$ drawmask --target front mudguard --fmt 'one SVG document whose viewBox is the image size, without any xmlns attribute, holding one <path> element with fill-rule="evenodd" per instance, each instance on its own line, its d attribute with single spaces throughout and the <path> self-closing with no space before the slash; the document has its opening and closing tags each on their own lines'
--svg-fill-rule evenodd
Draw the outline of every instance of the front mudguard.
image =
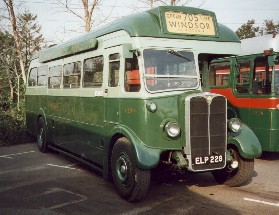
<svg viewBox="0 0 279 215">
<path fill-rule="evenodd" d="M 114 137 L 124 136 L 129 140 L 133 147 L 136 160 L 136 166 L 141 169 L 151 169 L 157 166 L 160 160 L 160 157 L 162 150 L 153 148 L 150 148 L 143 144 L 143 143 L 133 131 L 126 127 L 122 126 L 115 126 L 110 132 L 110 137 Z M 110 156 L 109 149 L 111 149 L 112 150 L 114 142 L 117 140 L 113 141 L 114 138 L 113 138 L 108 141 L 108 144 L 105 144 L 104 148 L 104 152 L 106 152 L 106 155 L 104 156 L 103 167 L 103 177 L 106 179 L 109 173 L 109 168 L 108 170 Z"/>
<path fill-rule="evenodd" d="M 236 146 L 241 156 L 247 159 L 252 159 L 260 157 L 262 153 L 262 149 L 260 143 L 258 139 L 254 133 L 247 125 L 243 124 L 243 125 L 240 131 L 236 133 L 232 132 L 231 131 L 228 135 L 228 145 L 232 145 Z"/>
</svg>

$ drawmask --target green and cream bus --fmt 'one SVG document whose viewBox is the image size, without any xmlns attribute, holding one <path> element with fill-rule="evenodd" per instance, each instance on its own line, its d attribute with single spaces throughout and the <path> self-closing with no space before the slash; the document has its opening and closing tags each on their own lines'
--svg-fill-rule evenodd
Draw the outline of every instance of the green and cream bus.
<svg viewBox="0 0 279 215">
<path fill-rule="evenodd" d="M 212 59 L 241 54 L 240 40 L 229 28 L 217 23 L 214 12 L 188 7 L 164 6 L 123 18 L 80 37 L 42 51 L 32 58 L 30 66 L 26 91 L 26 114 L 28 131 L 37 136 L 37 143 L 40 151 L 45 152 L 49 149 L 57 150 L 77 159 L 102 172 L 103 177 L 112 180 L 120 196 L 131 202 L 139 201 L 145 196 L 149 188 L 151 170 L 161 167 L 177 170 L 187 170 L 195 172 L 211 171 L 216 181 L 232 186 L 239 186 L 250 180 L 254 167 L 254 158 L 261 155 L 260 143 L 252 131 L 245 125 L 235 118 L 227 120 L 227 101 L 224 96 L 208 92 L 208 65 Z"/>
</svg>

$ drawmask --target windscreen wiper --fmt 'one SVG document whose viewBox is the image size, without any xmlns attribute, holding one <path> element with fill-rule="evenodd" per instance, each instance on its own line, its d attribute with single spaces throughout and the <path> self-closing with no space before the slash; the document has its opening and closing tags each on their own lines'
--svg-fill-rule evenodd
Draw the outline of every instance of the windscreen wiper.
<svg viewBox="0 0 279 215">
<path fill-rule="evenodd" d="M 192 61 L 188 58 L 184 56 L 180 53 L 177 51 L 172 50 L 168 50 L 167 53 L 170 54 L 180 57 L 189 61 L 190 62 Z"/>
</svg>

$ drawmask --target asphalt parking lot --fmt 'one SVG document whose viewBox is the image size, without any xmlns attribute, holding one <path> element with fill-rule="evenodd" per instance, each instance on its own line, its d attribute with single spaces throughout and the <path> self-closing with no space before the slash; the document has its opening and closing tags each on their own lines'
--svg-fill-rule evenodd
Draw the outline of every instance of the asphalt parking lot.
<svg viewBox="0 0 279 215">
<path fill-rule="evenodd" d="M 137 203 L 129 203 L 119 197 L 110 181 L 103 180 L 100 174 L 85 166 L 60 154 L 53 152 L 44 154 L 39 152 L 35 143 L 23 145 L 4 147 L 0 147 L 0 214 L 96 214 L 279 214 L 279 154 L 269 154 L 255 161 L 255 170 L 252 181 L 247 185 L 236 188 L 232 188 L 216 184 L 210 173 L 189 174 L 172 176 L 161 183 L 152 182 L 148 195 L 144 201 Z"/>
</svg>

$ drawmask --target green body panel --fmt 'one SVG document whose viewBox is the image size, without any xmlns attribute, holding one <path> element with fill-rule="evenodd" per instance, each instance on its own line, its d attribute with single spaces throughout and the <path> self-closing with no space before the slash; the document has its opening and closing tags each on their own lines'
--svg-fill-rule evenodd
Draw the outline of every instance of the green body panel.
<svg viewBox="0 0 279 215">
<path fill-rule="evenodd" d="M 260 143 L 258 139 L 254 133 L 249 127 L 244 124 L 243 125 L 241 131 L 236 133 L 231 132 L 228 136 L 228 145 L 230 145 L 231 144 L 236 146 L 242 157 L 249 159 L 253 159 L 261 156 L 262 151 Z"/>
<path fill-rule="evenodd" d="M 178 115 L 178 107 L 177 96 L 166 96 L 162 97 L 158 97 L 150 99 L 122 99 L 120 103 L 120 108 L 121 124 L 126 126 L 133 130 L 141 140 L 147 147 L 162 149 L 174 149 L 174 150 L 182 148 L 180 139 L 173 140 L 166 137 L 163 131 L 162 126 L 166 123 L 165 120 L 167 119 L 171 119 L 179 122 Z M 150 101 L 154 102 L 157 106 L 157 111 L 153 113 L 147 110 L 146 105 Z"/>
<path fill-rule="evenodd" d="M 279 111 L 275 109 L 261 109 L 255 108 L 251 109 L 245 108 L 235 108 L 238 115 L 241 120 L 251 128 L 258 138 L 261 144 L 263 152 L 264 151 L 272 151 L 274 152 L 279 151 L 279 116 Z"/>
<path fill-rule="evenodd" d="M 46 120 L 46 116 L 44 111 L 41 107 L 39 104 L 44 103 L 44 96 L 35 96 L 26 95 L 25 98 L 25 103 L 29 105 L 26 106 L 26 122 L 28 134 L 29 133 L 33 135 L 36 135 L 37 130 L 37 121 L 39 117 L 43 117 L 45 121 Z"/>
<path fill-rule="evenodd" d="M 72 97 L 64 96 L 66 97 L 54 96 L 26 96 L 27 104 L 33 104 L 28 106 L 26 110 L 28 120 L 27 125 L 28 129 L 31 133 L 35 133 L 34 127 L 35 123 L 30 121 L 35 119 L 35 122 L 42 111 L 34 105 L 36 102 L 40 103 L 40 107 L 44 108 L 45 116 L 47 127 L 48 141 L 66 149 L 81 155 L 86 158 L 94 160 L 97 164 L 102 165 L 103 163 L 103 149 L 104 139 L 106 135 L 104 116 L 104 102 L 102 98 L 94 98 L 94 102 L 92 102 L 92 98 L 80 97 Z"/>
<path fill-rule="evenodd" d="M 110 144 L 113 144 L 112 139 L 114 135 L 119 134 L 128 138 L 134 146 L 135 151 L 137 155 L 137 163 L 140 168 L 147 169 L 155 167 L 159 162 L 161 152 L 168 150 L 182 150 L 184 143 L 184 136 L 183 132 L 180 137 L 175 139 L 171 139 L 167 137 L 163 130 L 165 124 L 167 119 L 177 121 L 182 126 L 184 117 L 179 117 L 178 112 L 178 95 L 158 97 L 150 99 L 142 99 L 124 98 L 116 99 L 97 97 L 55 96 L 30 96 L 26 96 L 28 106 L 26 110 L 28 120 L 27 125 L 29 131 L 35 134 L 35 125 L 34 121 L 37 121 L 38 116 L 44 115 L 47 125 L 48 141 L 54 143 L 58 146 L 74 153 L 79 154 L 88 159 L 93 160 L 98 165 L 102 166 L 107 163 L 109 158 L 106 149 L 111 148 Z M 146 109 L 146 104 L 151 101 L 157 104 L 157 111 L 153 113 Z M 44 107 L 45 114 L 37 107 Z"/>
</svg>

